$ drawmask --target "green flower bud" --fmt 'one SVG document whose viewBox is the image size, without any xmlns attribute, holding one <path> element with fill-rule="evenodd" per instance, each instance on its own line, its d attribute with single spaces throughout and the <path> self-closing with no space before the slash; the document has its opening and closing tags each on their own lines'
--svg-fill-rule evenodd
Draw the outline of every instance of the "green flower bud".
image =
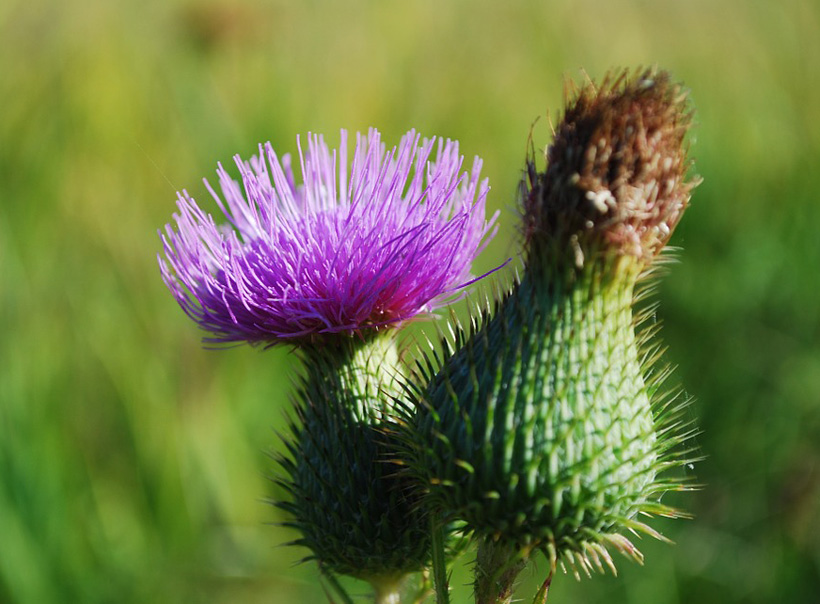
<svg viewBox="0 0 820 604">
<path fill-rule="evenodd" d="M 316 559 L 323 570 L 367 580 L 380 592 L 394 590 L 405 575 L 423 569 L 429 558 L 430 539 L 427 521 L 409 487 L 408 480 L 391 460 L 393 432 L 390 428 L 394 396 L 399 396 L 401 387 L 395 373 L 399 364 L 394 341 L 390 336 L 382 336 L 365 342 L 351 338 L 340 347 L 323 346 L 304 350 L 305 371 L 296 407 L 297 420 L 291 425 L 291 436 L 285 439 L 288 454 L 279 458 L 281 469 L 277 482 L 289 495 L 289 499 L 275 503 L 292 518 L 285 524 L 298 530 L 302 536 L 292 543 L 306 546 L 313 553 L 306 559 Z"/>
<path fill-rule="evenodd" d="M 421 486 L 429 503 L 449 518 L 460 518 L 482 541 L 478 564 L 490 559 L 489 568 L 478 568 L 476 587 L 480 602 L 488 587 L 481 582 L 513 581 L 502 576 L 536 549 L 545 552 L 553 567 L 558 561 L 584 571 L 612 566 L 608 545 L 640 561 L 641 555 L 624 534 L 637 531 L 660 537 L 639 515 L 677 516 L 678 512 L 660 503 L 660 496 L 683 485 L 664 471 L 687 463 L 678 445 L 687 438 L 677 404 L 659 388 L 668 371 L 657 366 L 658 350 L 650 341 L 653 327 L 639 329 L 645 316 L 632 309 L 688 202 L 694 183 L 685 179 L 689 165 L 684 137 L 691 121 L 683 92 L 664 72 L 646 71 L 632 75 L 625 72 L 575 91 L 548 151 L 546 171 L 539 172 L 530 160 L 522 190 L 526 250 L 523 274 L 491 311 L 446 345 L 441 365 L 430 359 L 405 430 L 409 472 Z M 504 602 L 510 587 L 499 585 L 495 598 Z M 506 551 L 507 568 L 498 567 L 498 549 Z"/>
</svg>

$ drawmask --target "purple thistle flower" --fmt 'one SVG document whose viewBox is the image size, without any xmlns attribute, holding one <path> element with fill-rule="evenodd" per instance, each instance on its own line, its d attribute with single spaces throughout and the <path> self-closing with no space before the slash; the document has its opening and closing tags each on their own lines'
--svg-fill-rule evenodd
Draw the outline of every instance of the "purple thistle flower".
<svg viewBox="0 0 820 604">
<path fill-rule="evenodd" d="M 219 165 L 217 172 L 224 202 L 206 181 L 207 187 L 232 225 L 219 225 L 184 191 L 178 195 L 176 230 L 169 224 L 161 234 L 165 258 L 159 257 L 162 277 L 185 313 L 212 335 L 204 340 L 213 343 L 246 341 L 271 345 L 285 341 L 311 341 L 319 334 L 356 334 L 360 336 L 428 312 L 455 298 L 461 288 L 471 283 L 469 272 L 472 261 L 495 233 L 496 215 L 485 220 L 486 180 L 479 182 L 481 162 L 477 157 L 469 174 L 461 171 L 463 161 L 456 142 L 424 138 L 410 130 L 396 147 L 387 152 L 376 129 L 364 136 L 357 133 L 352 165 L 348 168 L 346 131 L 342 130 L 340 149 L 329 150 L 321 136 L 309 134 L 306 154 L 297 140 L 304 184 L 296 184 L 288 154 L 279 159 L 269 142 L 248 164 L 235 156 L 242 180 L 242 187 Z"/>
</svg>

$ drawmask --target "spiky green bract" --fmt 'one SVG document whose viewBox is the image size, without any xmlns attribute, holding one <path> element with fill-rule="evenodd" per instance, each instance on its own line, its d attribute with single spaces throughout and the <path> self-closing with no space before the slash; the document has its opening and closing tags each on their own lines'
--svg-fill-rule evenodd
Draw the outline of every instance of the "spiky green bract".
<svg viewBox="0 0 820 604">
<path fill-rule="evenodd" d="M 639 555 L 620 531 L 635 529 L 653 532 L 635 519 L 639 512 L 660 512 L 656 498 L 670 487 L 656 477 L 668 462 L 664 454 L 673 438 L 659 438 L 651 401 L 652 387 L 646 386 L 632 312 L 633 280 L 613 279 L 604 266 L 594 265 L 571 281 L 547 281 L 527 273 L 498 306 L 496 312 L 450 356 L 422 393 L 412 431 L 428 437 L 415 449 L 410 471 L 422 480 L 432 505 L 464 520 L 475 533 L 526 549 L 541 548 L 552 558 L 562 555 L 572 562 L 575 555 L 610 560 L 598 545 L 611 544 L 635 556 Z"/>
<path fill-rule="evenodd" d="M 293 542 L 307 547 L 312 553 L 305 559 L 316 559 L 322 568 L 333 573 L 350 575 L 371 582 L 379 593 L 394 588 L 406 574 L 422 569 L 429 560 L 430 539 L 427 522 L 407 484 L 407 477 L 397 473 L 397 466 L 391 460 L 393 431 L 389 428 L 392 415 L 393 397 L 401 393 L 397 374 L 398 358 L 393 337 L 388 335 L 365 341 L 353 338 L 340 341 L 337 347 L 326 346 L 303 350 L 305 368 L 296 406 L 296 417 L 286 442 L 288 454 L 280 457 L 281 470 L 277 482 L 290 496 L 276 504 L 291 516 L 287 523 L 300 532 L 300 538 Z"/>
<path fill-rule="evenodd" d="M 661 536 L 639 518 L 649 515 L 679 515 L 659 501 L 664 492 L 684 488 L 665 471 L 687 462 L 679 446 L 687 437 L 674 396 L 664 395 L 659 386 L 669 371 L 658 367 L 658 349 L 650 342 L 653 326 L 636 331 L 644 319 L 632 309 L 686 205 L 693 184 L 687 181 L 684 136 L 690 121 L 682 94 L 662 71 L 608 77 L 601 87 L 586 86 L 569 105 L 547 154 L 548 166 L 542 173 L 530 161 L 522 190 L 526 245 L 523 275 L 469 331 L 462 330 L 445 349 L 441 363 L 429 362 L 407 419 L 408 472 L 419 482 L 430 506 L 448 517 L 462 519 L 479 539 L 476 585 L 478 603 L 507 601 L 518 566 L 536 549 L 546 553 L 552 569 L 559 561 L 583 572 L 614 566 L 607 548 L 613 548 L 639 561 L 643 558 L 626 535 L 638 532 Z"/>
</svg>

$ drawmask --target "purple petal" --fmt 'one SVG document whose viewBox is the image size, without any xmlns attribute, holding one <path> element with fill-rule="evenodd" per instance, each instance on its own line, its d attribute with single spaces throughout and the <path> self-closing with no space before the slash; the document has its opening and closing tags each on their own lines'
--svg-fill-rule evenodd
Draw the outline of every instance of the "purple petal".
<svg viewBox="0 0 820 604">
<path fill-rule="evenodd" d="M 269 143 L 259 148 L 259 155 L 247 162 L 235 157 L 242 184 L 232 179 L 220 164 L 217 170 L 221 196 L 206 182 L 230 226 L 220 226 L 184 191 L 179 194 L 175 228 L 170 224 L 160 233 L 164 254 L 159 257 L 162 278 L 184 311 L 210 334 L 208 342 L 294 343 L 320 334 L 347 333 L 363 334 L 425 314 L 458 296 L 459 290 L 471 283 L 470 264 L 494 234 L 496 216 L 485 219 L 486 180 L 480 181 L 481 161 L 476 157 L 470 172 L 461 172 L 463 161 L 456 141 L 422 140 L 413 130 L 407 133 L 396 148 L 386 151 L 378 131 L 371 129 L 367 135 L 357 134 L 352 162 L 348 166 L 347 133 L 342 131 L 340 149 L 330 150 L 321 136 L 308 134 L 306 150 L 296 139 L 303 183 L 296 185 L 287 154 L 280 159 Z"/>
</svg>

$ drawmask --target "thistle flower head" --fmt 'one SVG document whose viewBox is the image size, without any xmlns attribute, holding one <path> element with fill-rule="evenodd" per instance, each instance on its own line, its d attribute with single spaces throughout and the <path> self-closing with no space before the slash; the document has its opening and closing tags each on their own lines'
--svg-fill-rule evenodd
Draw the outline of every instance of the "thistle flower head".
<svg viewBox="0 0 820 604">
<path fill-rule="evenodd" d="M 547 150 L 547 170 L 538 174 L 533 161 L 529 162 L 524 194 L 524 229 L 531 255 L 571 254 L 578 268 L 591 256 L 606 256 L 613 252 L 649 263 L 665 246 L 688 203 L 695 182 L 686 180 L 689 163 L 684 137 L 691 124 L 691 114 L 687 108 L 687 96 L 680 86 L 672 82 L 668 73 L 649 69 L 631 74 L 626 71 L 609 74 L 598 87 L 590 81 L 579 89 L 573 89 L 562 119 L 555 131 L 554 141 Z"/>
<path fill-rule="evenodd" d="M 480 181 L 480 160 L 476 158 L 469 173 L 463 171 L 457 142 L 421 138 L 411 130 L 398 145 L 387 152 L 376 129 L 364 136 L 357 133 L 352 162 L 348 167 L 346 131 L 342 131 L 339 149 L 330 150 L 321 136 L 309 135 L 306 153 L 298 145 L 303 183 L 297 183 L 288 154 L 279 158 L 270 143 L 259 147 L 259 155 L 248 162 L 235 158 L 242 180 L 241 187 L 220 164 L 217 170 L 222 196 L 207 186 L 230 224 L 221 226 L 184 191 L 179 194 L 175 228 L 168 224 L 161 236 L 165 252 L 160 261 L 162 277 L 184 311 L 211 335 L 207 342 L 304 343 L 333 334 L 366 335 L 430 311 L 457 295 L 461 287 L 469 283 L 470 264 L 489 239 L 495 218 L 485 220 L 486 181 Z"/>
</svg>

